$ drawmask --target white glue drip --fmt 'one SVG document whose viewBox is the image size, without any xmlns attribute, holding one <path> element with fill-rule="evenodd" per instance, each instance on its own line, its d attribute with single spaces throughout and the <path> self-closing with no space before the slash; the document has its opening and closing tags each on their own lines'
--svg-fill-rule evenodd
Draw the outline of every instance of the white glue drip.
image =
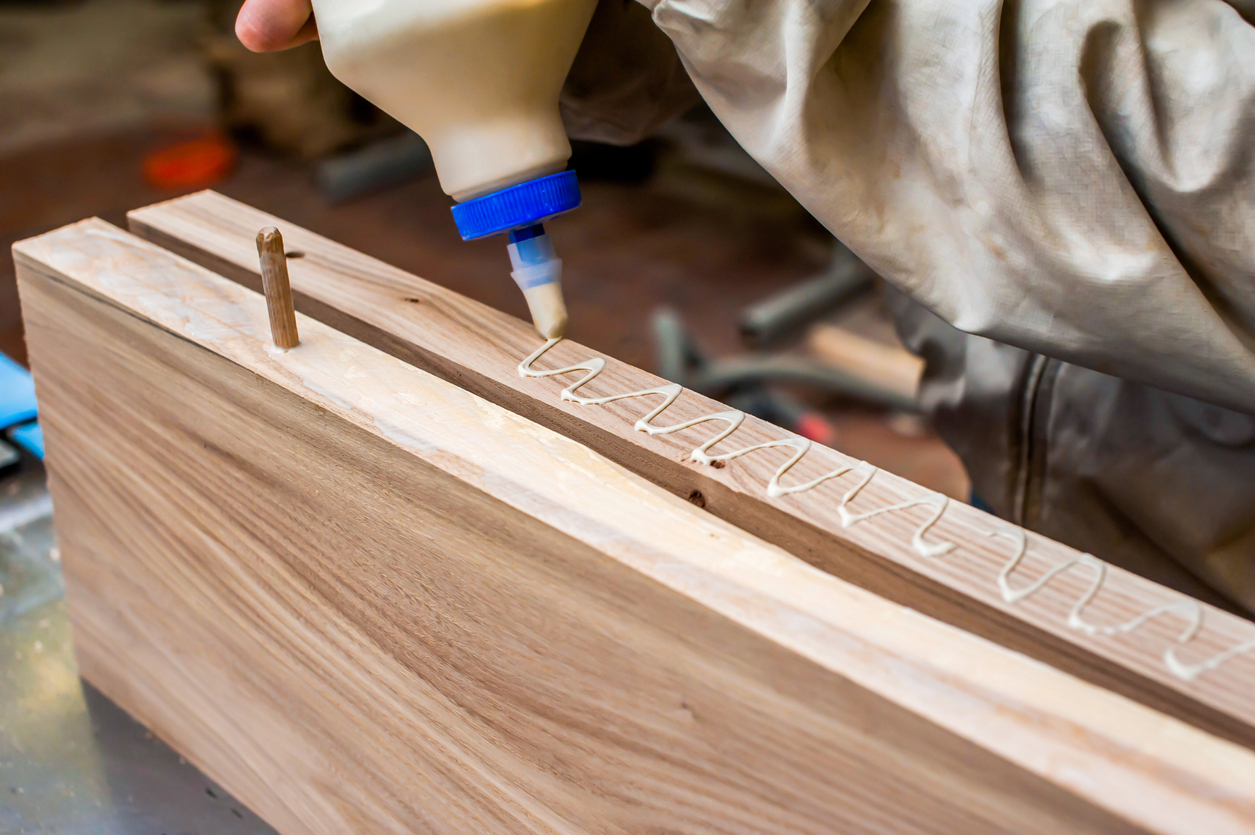
<svg viewBox="0 0 1255 835">
<path fill-rule="evenodd" d="M 1084 619 L 1084 611 L 1102 589 L 1106 576 L 1107 564 L 1090 554 L 1082 554 L 1054 566 L 1030 584 L 1017 589 L 1011 587 L 1009 578 L 1028 553 L 1028 537 L 1022 528 L 986 532 L 989 536 L 1006 538 L 1016 543 L 1015 552 L 999 573 L 997 581 L 1002 598 L 1007 603 L 1014 604 L 1040 590 L 1056 576 L 1076 566 L 1092 571 L 1093 580 L 1088 588 L 1075 602 L 1069 612 L 1067 622 L 1070 627 L 1091 635 L 1109 636 L 1131 632 L 1158 616 L 1174 613 L 1187 623 L 1176 639 L 1176 645 L 1166 648 L 1163 654 L 1164 665 L 1177 677 L 1189 681 L 1206 671 L 1215 669 L 1229 659 L 1255 649 L 1255 639 L 1240 644 L 1193 665 L 1182 663 L 1176 653 L 1178 648 L 1191 642 L 1203 625 L 1204 611 L 1197 601 L 1189 598 L 1181 598 L 1156 606 L 1125 622 L 1106 626 L 1091 624 Z"/>
<path fill-rule="evenodd" d="M 578 390 L 601 374 L 605 367 L 605 359 L 593 358 L 570 366 L 546 371 L 538 371 L 532 368 L 533 363 L 561 340 L 552 338 L 518 365 L 519 376 L 531 378 L 545 378 L 581 371 L 588 372 L 580 379 L 561 391 L 560 399 L 584 405 L 602 405 L 619 400 L 656 395 L 663 397 L 662 403 L 636 422 L 634 429 L 653 435 L 666 435 L 712 421 L 723 421 L 726 426 L 692 451 L 688 457 L 694 462 L 708 464 L 718 461 L 730 461 L 760 450 L 784 447 L 794 448 L 794 454 L 780 466 L 768 483 L 766 494 L 773 498 L 805 491 L 852 471 L 856 466 L 842 466 L 802 484 L 786 487 L 780 484 L 781 478 L 806 455 L 812 445 L 810 440 L 796 436 L 762 443 L 719 455 L 710 455 L 710 449 L 733 434 L 743 424 L 746 414 L 738 409 L 714 413 L 669 426 L 655 426 L 652 422 L 674 403 L 683 391 L 681 385 L 672 383 L 648 389 L 597 398 L 586 397 L 576 394 Z"/>
<path fill-rule="evenodd" d="M 958 547 L 952 542 L 925 543 L 922 538 L 941 517 L 948 506 L 948 498 L 940 494 L 936 494 L 856 514 L 848 510 L 847 506 L 872 479 L 879 470 L 871 466 L 864 478 L 844 495 L 838 509 L 843 528 L 848 528 L 855 524 L 878 515 L 902 510 L 921 505 L 934 506 L 934 513 L 917 529 L 912 538 L 912 544 L 916 551 L 923 556 L 938 556 L 948 553 Z M 861 470 L 865 465 L 861 462 L 858 466 Z"/>
<path fill-rule="evenodd" d="M 684 389 L 675 383 L 637 391 L 596 398 L 580 396 L 576 392 L 601 374 L 606 364 L 604 359 L 596 357 L 565 367 L 544 371 L 533 370 L 533 364 L 562 339 L 552 338 L 518 364 L 520 377 L 545 378 L 583 371 L 585 376 L 561 391 L 561 399 L 583 405 L 601 405 L 637 397 L 660 396 L 663 401 L 635 423 L 635 430 L 663 436 L 716 420 L 727 425 L 689 453 L 690 460 L 704 464 L 735 459 L 756 451 L 781 447 L 794 448 L 794 454 L 778 468 L 767 485 L 766 494 L 774 498 L 806 491 L 858 469 L 866 475 L 843 495 L 837 509 L 843 529 L 878 516 L 923 505 L 935 510 L 914 532 L 910 544 L 921 557 L 938 557 L 957 549 L 956 543 L 945 541 L 930 543 L 923 538 L 947 511 L 949 499 L 939 493 L 859 513 L 847 508 L 880 470 L 863 462 L 842 466 L 802 484 L 783 488 L 779 480 L 807 454 L 813 442 L 797 436 L 761 443 L 715 456 L 708 451 L 734 433 L 747 417 L 742 410 L 729 410 L 710 414 L 669 426 L 653 426 L 653 422 L 678 399 Z M 1015 552 L 999 573 L 997 583 L 1003 600 L 1012 605 L 1036 593 L 1057 576 L 1076 566 L 1093 571 L 1093 582 L 1074 604 L 1067 617 L 1068 626 L 1089 635 L 1111 636 L 1131 632 L 1161 615 L 1175 614 L 1186 621 L 1186 627 L 1163 653 L 1164 665 L 1174 676 L 1189 681 L 1239 655 L 1255 650 L 1255 639 L 1248 640 L 1192 666 L 1179 661 L 1176 651 L 1193 640 L 1203 625 L 1203 608 L 1193 599 L 1182 598 L 1159 605 L 1123 623 L 1103 627 L 1085 621 L 1084 612 L 1103 587 L 1107 565 L 1090 554 L 1082 554 L 1058 564 L 1027 586 L 1017 589 L 1010 587 L 1010 577 L 1028 552 L 1027 534 L 1021 528 L 987 532 L 991 536 L 1008 538 L 1017 544 Z"/>
</svg>

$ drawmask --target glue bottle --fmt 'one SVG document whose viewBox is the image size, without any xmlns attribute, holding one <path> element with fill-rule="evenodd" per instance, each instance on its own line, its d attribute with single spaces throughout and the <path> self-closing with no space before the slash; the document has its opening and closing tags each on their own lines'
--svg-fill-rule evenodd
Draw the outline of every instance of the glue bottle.
<svg viewBox="0 0 1255 835">
<path fill-rule="evenodd" d="M 423 137 L 428 144 L 443 190 L 457 201 L 452 213 L 464 241 L 507 233 L 514 278 L 526 296 L 538 333 L 548 338 L 561 336 L 568 320 L 561 290 L 561 265 L 542 223 L 581 204 L 575 172 L 564 170 L 572 151 L 558 112 L 558 97 L 598 0 L 312 0 L 324 56 L 330 70 L 337 78 Z"/>
</svg>

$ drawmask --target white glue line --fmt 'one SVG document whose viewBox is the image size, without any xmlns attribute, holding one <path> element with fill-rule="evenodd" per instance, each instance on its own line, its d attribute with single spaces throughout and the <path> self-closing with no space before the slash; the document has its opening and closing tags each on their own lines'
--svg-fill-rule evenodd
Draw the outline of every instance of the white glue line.
<svg viewBox="0 0 1255 835">
<path fill-rule="evenodd" d="M 683 390 L 679 384 L 670 383 L 652 388 L 595 398 L 578 395 L 577 391 L 604 372 L 606 360 L 596 357 L 557 369 L 538 371 L 532 365 L 562 339 L 550 339 L 520 363 L 517 371 L 524 378 L 545 378 L 580 372 L 585 375 L 561 391 L 560 399 L 583 405 L 602 405 L 631 398 L 657 396 L 662 401 L 635 424 L 635 429 L 650 435 L 666 435 L 710 422 L 721 422 L 726 425 L 689 453 L 689 460 L 704 464 L 730 461 L 760 450 L 789 447 L 795 452 L 779 467 L 767 484 L 766 495 L 773 498 L 804 492 L 856 470 L 866 475 L 843 495 L 837 510 L 843 529 L 884 514 L 927 505 L 935 510 L 913 533 L 910 546 L 922 557 L 938 557 L 956 550 L 957 544 L 949 541 L 925 542 L 924 537 L 947 511 L 949 499 L 939 493 L 859 513 L 847 508 L 880 470 L 863 462 L 842 466 L 802 484 L 786 487 L 780 483 L 785 474 L 807 454 L 813 444 L 810 440 L 796 436 L 760 443 L 728 453 L 713 455 L 709 451 L 737 431 L 747 417 L 743 411 L 727 409 L 668 426 L 657 426 L 652 423 L 678 399 Z M 986 533 L 990 536 L 1009 538 L 1016 543 L 1016 550 L 998 574 L 997 583 L 1003 601 L 1012 605 L 1035 594 L 1057 576 L 1075 567 L 1093 571 L 1093 582 L 1074 603 L 1065 622 L 1071 628 L 1093 636 L 1112 636 L 1132 632 L 1155 618 L 1172 614 L 1185 619 L 1186 627 L 1163 653 L 1164 666 L 1175 676 L 1188 682 L 1233 658 L 1255 650 L 1255 637 L 1196 664 L 1185 664 L 1178 659 L 1177 650 L 1193 641 L 1203 625 L 1203 610 L 1198 602 L 1185 596 L 1153 607 L 1126 622 L 1108 626 L 1093 625 L 1084 619 L 1084 611 L 1099 594 L 1106 579 L 1106 564 L 1089 554 L 1081 554 L 1055 566 L 1033 582 L 1019 589 L 1012 589 L 1009 578 L 1027 554 L 1028 542 L 1024 529 L 1008 528 Z"/>
</svg>

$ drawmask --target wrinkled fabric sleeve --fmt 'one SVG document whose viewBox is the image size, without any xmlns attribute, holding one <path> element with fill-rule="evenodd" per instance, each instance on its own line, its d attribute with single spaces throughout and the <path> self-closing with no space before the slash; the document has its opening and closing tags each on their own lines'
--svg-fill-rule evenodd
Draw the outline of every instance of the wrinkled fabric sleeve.
<svg viewBox="0 0 1255 835">
<path fill-rule="evenodd" d="M 738 141 L 844 243 L 899 288 L 960 330 L 1249 413 L 1255 413 L 1255 28 L 1222 0 L 971 0 L 641 0 L 673 43 L 702 96 Z"/>
<path fill-rule="evenodd" d="M 559 108 L 569 137 L 625 146 L 641 141 L 667 122 L 699 103 L 701 99 L 669 39 L 653 24 L 649 11 L 633 0 L 600 0 L 562 91 Z"/>
</svg>

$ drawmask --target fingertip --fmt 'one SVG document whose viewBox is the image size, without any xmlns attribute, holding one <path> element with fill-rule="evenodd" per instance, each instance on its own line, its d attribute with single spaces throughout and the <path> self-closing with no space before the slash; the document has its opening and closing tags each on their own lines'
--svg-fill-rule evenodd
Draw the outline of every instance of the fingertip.
<svg viewBox="0 0 1255 835">
<path fill-rule="evenodd" d="M 264 52 L 273 51 L 276 47 L 272 45 L 272 38 L 268 36 L 265 30 L 257 24 L 253 15 L 249 13 L 247 4 L 240 12 L 235 23 L 235 33 L 240 42 L 252 52 Z"/>
<path fill-rule="evenodd" d="M 272 52 L 299 45 L 317 37 L 317 31 L 309 0 L 247 0 L 238 13 L 235 25 L 235 34 L 244 46 L 254 52 Z"/>
</svg>

